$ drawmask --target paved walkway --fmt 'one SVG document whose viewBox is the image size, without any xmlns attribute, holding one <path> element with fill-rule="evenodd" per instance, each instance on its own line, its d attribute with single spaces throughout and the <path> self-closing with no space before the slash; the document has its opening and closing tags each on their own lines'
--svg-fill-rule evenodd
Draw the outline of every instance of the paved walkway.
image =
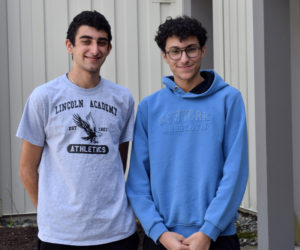
<svg viewBox="0 0 300 250">
<path fill-rule="evenodd" d="M 257 246 L 253 247 L 254 246 L 248 246 L 246 247 L 241 247 L 241 250 L 257 250 Z M 300 250 L 300 246 L 295 246 L 295 250 Z"/>
</svg>

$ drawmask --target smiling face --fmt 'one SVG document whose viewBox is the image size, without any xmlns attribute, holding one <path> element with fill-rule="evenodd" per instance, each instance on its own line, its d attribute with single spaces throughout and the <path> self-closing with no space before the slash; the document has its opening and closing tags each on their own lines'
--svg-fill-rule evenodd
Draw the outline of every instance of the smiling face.
<svg viewBox="0 0 300 250">
<path fill-rule="evenodd" d="M 69 39 L 66 40 L 66 45 L 68 52 L 72 55 L 73 59 L 73 70 L 79 73 L 83 73 L 98 74 L 99 76 L 100 69 L 111 49 L 111 45 L 108 41 L 108 36 L 106 32 L 102 30 L 98 30 L 92 27 L 85 25 L 79 27 L 75 37 L 75 43 L 73 46 Z"/>
<path fill-rule="evenodd" d="M 201 61 L 204 57 L 205 53 L 205 45 L 199 51 L 198 56 L 191 58 L 187 56 L 186 52 L 182 51 L 181 58 L 177 60 L 173 60 L 168 53 L 170 51 L 175 49 L 178 50 L 183 50 L 192 47 L 196 47 L 200 48 L 199 42 L 196 36 L 192 36 L 182 41 L 176 36 L 172 36 L 167 39 L 165 49 L 166 52 L 161 52 L 164 59 L 169 65 L 170 68 L 174 75 L 174 81 L 182 88 L 186 91 L 188 91 L 192 89 L 200 83 L 203 79 L 200 74 Z"/>
</svg>

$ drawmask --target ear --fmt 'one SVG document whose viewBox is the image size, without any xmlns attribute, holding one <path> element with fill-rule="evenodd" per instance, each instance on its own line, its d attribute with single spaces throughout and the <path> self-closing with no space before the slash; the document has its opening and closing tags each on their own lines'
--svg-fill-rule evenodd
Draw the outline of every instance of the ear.
<svg viewBox="0 0 300 250">
<path fill-rule="evenodd" d="M 112 44 L 110 43 L 108 46 L 108 52 L 107 54 L 108 56 L 112 48 Z"/>
<path fill-rule="evenodd" d="M 65 45 L 66 43 L 66 48 L 70 55 L 71 54 L 72 56 L 73 52 L 73 46 L 70 40 L 68 39 L 66 39 Z"/>
<path fill-rule="evenodd" d="M 205 56 L 206 52 L 206 46 L 204 46 L 206 45 L 202 46 L 201 51 L 201 58 L 202 60 Z"/>
<path fill-rule="evenodd" d="M 168 62 L 168 60 L 167 55 L 164 51 L 161 51 L 162 57 L 164 58 L 165 62 L 169 63 Z"/>
</svg>

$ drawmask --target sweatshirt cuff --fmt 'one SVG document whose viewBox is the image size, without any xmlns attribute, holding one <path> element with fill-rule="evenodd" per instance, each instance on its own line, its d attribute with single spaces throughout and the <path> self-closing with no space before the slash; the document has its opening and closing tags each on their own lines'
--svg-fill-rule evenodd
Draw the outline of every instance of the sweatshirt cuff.
<svg viewBox="0 0 300 250">
<path fill-rule="evenodd" d="M 168 231 L 168 230 L 163 223 L 160 222 L 160 223 L 155 224 L 151 229 L 149 232 L 149 237 L 156 243 L 158 243 L 158 239 L 161 235 L 164 232 Z"/>
<path fill-rule="evenodd" d="M 221 230 L 209 222 L 205 221 L 205 222 L 200 229 L 200 231 L 208 236 L 214 241 L 216 241 L 217 237 L 218 237 L 221 231 Z"/>
</svg>

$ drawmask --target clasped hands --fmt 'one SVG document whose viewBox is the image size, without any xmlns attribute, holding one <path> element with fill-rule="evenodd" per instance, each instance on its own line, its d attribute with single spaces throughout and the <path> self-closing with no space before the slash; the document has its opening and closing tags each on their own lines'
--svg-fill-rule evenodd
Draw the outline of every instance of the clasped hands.
<svg viewBox="0 0 300 250">
<path fill-rule="evenodd" d="M 209 250 L 211 240 L 208 236 L 201 232 L 197 232 L 186 238 L 182 235 L 175 232 L 171 232 L 167 231 L 168 232 L 164 232 L 160 237 L 159 240 L 162 245 L 169 250 Z"/>
</svg>

